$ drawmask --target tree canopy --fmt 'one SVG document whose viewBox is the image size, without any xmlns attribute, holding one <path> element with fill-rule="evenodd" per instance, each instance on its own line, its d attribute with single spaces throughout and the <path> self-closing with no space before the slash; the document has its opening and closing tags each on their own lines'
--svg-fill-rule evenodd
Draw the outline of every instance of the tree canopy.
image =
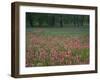
<svg viewBox="0 0 100 80">
<path fill-rule="evenodd" d="M 44 13 L 33 13 L 27 12 L 26 15 L 26 27 L 71 27 L 69 26 L 79 27 L 89 25 L 89 15 L 80 15 L 66 14 L 58 14 Z"/>
</svg>

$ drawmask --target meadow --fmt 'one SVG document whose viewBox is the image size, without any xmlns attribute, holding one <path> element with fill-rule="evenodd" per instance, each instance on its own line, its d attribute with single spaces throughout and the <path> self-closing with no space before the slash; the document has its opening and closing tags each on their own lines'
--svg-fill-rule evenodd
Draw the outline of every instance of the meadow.
<svg viewBox="0 0 100 80">
<path fill-rule="evenodd" d="M 76 65 L 85 64 L 89 64 L 89 28 L 87 27 L 51 27 L 53 28 L 47 27 L 49 28 L 44 27 L 38 28 L 35 27 L 31 28 L 33 27 L 30 27 L 26 28 L 26 67 L 41 66 L 47 66 L 70 65 Z"/>
</svg>

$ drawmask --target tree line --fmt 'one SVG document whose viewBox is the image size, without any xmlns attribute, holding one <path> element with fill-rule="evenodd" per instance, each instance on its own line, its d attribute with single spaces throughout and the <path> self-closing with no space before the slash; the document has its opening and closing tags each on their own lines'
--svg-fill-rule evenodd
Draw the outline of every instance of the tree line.
<svg viewBox="0 0 100 80">
<path fill-rule="evenodd" d="M 26 23 L 27 27 L 68 27 L 72 26 L 75 27 L 79 27 L 89 25 L 89 15 L 79 15 L 65 14 L 57 14 L 43 13 L 31 13 L 27 12 L 26 15 Z"/>
</svg>

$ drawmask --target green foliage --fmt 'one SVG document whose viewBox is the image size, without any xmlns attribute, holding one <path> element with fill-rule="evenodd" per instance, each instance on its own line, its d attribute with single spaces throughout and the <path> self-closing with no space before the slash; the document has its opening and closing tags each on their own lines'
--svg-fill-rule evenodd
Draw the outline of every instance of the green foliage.
<svg viewBox="0 0 100 80">
<path fill-rule="evenodd" d="M 89 56 L 89 49 L 85 48 L 87 49 L 83 49 L 81 52 L 81 56 L 80 54 L 81 60 L 81 61 L 85 61 Z"/>
<path fill-rule="evenodd" d="M 72 55 L 75 57 L 79 57 L 81 62 L 83 62 L 87 60 L 89 60 L 89 49 L 88 48 L 84 48 L 82 49 L 72 49 Z M 77 61 L 72 61 L 75 63 Z"/>
<path fill-rule="evenodd" d="M 87 15 L 78 15 L 64 14 L 56 14 L 42 13 L 31 13 L 27 12 L 26 15 L 26 27 L 66 27 L 70 26 L 79 27 L 89 25 L 89 16 Z"/>
</svg>

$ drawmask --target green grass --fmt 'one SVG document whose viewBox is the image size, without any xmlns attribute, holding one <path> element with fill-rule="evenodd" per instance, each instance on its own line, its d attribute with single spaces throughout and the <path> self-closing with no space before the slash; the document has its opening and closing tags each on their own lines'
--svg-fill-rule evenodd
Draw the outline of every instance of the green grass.
<svg viewBox="0 0 100 80">
<path fill-rule="evenodd" d="M 79 36 L 83 36 L 81 35 L 86 36 L 89 34 L 89 29 L 86 27 L 81 28 L 83 27 L 78 28 L 80 27 L 76 28 L 78 27 L 74 28 L 74 27 L 69 28 L 71 27 L 65 28 L 66 27 L 62 28 L 58 27 L 58 29 L 56 26 L 56 28 L 27 28 L 27 32 L 34 32 L 32 33 L 37 34 L 45 36 L 67 36 L 72 37 L 77 36 L 75 37 Z M 40 33 L 39 31 L 41 29 Z"/>
</svg>

